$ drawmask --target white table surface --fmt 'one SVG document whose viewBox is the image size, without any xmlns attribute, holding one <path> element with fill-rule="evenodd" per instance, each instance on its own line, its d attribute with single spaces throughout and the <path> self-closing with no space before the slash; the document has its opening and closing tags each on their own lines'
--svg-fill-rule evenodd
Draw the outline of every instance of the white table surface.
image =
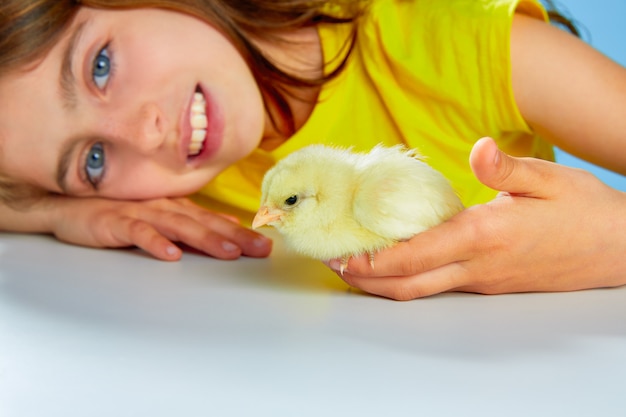
<svg viewBox="0 0 626 417">
<path fill-rule="evenodd" d="M 396 302 L 352 291 L 320 263 L 288 254 L 278 238 L 272 258 L 223 261 L 189 253 L 178 263 L 156 261 L 135 250 L 95 250 L 61 244 L 45 236 L 0 235 L 0 417 L 249 416 L 604 416 L 626 416 L 626 288 L 551 294 L 525 294 L 494 296 L 449 294 L 408 302 Z"/>
</svg>

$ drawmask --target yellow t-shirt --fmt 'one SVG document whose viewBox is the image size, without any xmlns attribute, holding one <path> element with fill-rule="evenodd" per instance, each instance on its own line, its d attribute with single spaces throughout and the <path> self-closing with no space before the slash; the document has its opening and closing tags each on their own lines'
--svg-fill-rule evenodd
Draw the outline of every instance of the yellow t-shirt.
<svg viewBox="0 0 626 417">
<path fill-rule="evenodd" d="M 401 143 L 419 150 L 429 164 L 449 179 L 466 206 L 489 201 L 496 193 L 479 183 L 472 174 L 468 159 L 473 144 L 482 136 L 492 136 L 508 154 L 553 158 L 552 147 L 534 135 L 516 107 L 511 85 L 510 50 L 509 45 L 512 16 L 517 11 L 545 20 L 547 16 L 539 1 L 532 0 L 373 0 L 359 24 L 357 43 L 343 73 L 322 88 L 318 103 L 306 123 L 280 147 L 270 152 L 259 150 L 222 173 L 201 190 L 202 195 L 247 211 L 258 209 L 262 176 L 277 160 L 298 149 L 314 143 L 349 146 L 357 150 L 366 150 L 379 143 L 390 145 Z M 322 25 L 319 29 L 325 60 L 331 66 L 350 32 L 348 25 Z"/>
</svg>

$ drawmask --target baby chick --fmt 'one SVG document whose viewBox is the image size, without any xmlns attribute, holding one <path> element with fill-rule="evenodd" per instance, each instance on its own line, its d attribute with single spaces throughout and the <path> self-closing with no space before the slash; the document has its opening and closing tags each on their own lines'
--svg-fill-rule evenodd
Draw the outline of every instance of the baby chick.
<svg viewBox="0 0 626 417">
<path fill-rule="evenodd" d="M 251 225 L 254 229 L 267 224 L 274 227 L 284 236 L 287 247 L 304 255 L 321 260 L 342 259 L 342 272 L 350 257 L 368 253 L 373 268 L 374 253 L 411 237 L 450 218 L 464 208 L 456 193 L 443 175 L 419 159 L 416 151 L 406 149 L 400 145 L 392 147 L 376 146 L 368 153 L 357 153 L 350 150 L 318 145 L 311 145 L 293 153 L 281 160 L 265 174 L 262 185 L 261 205 Z"/>
</svg>

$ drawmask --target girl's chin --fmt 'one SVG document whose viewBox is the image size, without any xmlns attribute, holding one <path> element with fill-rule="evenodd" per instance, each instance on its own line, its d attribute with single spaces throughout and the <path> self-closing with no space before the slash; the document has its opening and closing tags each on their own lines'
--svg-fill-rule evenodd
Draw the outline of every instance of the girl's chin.
<svg viewBox="0 0 626 417">
<path fill-rule="evenodd" d="M 183 195 L 188 195 L 197 192 L 218 176 L 226 167 L 222 169 L 218 169 L 214 166 L 209 167 L 211 168 L 205 170 L 201 169 L 198 169 L 193 177 L 194 178 L 183 179 L 180 181 L 186 181 L 185 186 L 180 189 L 184 191 Z"/>
</svg>

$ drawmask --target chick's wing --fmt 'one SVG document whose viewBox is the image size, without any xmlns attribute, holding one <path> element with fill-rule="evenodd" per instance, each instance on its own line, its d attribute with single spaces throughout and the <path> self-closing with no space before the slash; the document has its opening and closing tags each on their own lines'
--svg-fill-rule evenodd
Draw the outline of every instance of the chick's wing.
<svg viewBox="0 0 626 417">
<path fill-rule="evenodd" d="M 359 179 L 355 192 L 353 207 L 354 219 L 364 227 L 381 236 L 398 240 L 403 240 L 438 224 L 450 217 L 462 208 L 460 201 L 447 181 L 441 174 L 422 161 L 416 158 L 413 153 L 400 147 L 384 148 L 380 147 L 373 150 L 361 163 Z"/>
</svg>

